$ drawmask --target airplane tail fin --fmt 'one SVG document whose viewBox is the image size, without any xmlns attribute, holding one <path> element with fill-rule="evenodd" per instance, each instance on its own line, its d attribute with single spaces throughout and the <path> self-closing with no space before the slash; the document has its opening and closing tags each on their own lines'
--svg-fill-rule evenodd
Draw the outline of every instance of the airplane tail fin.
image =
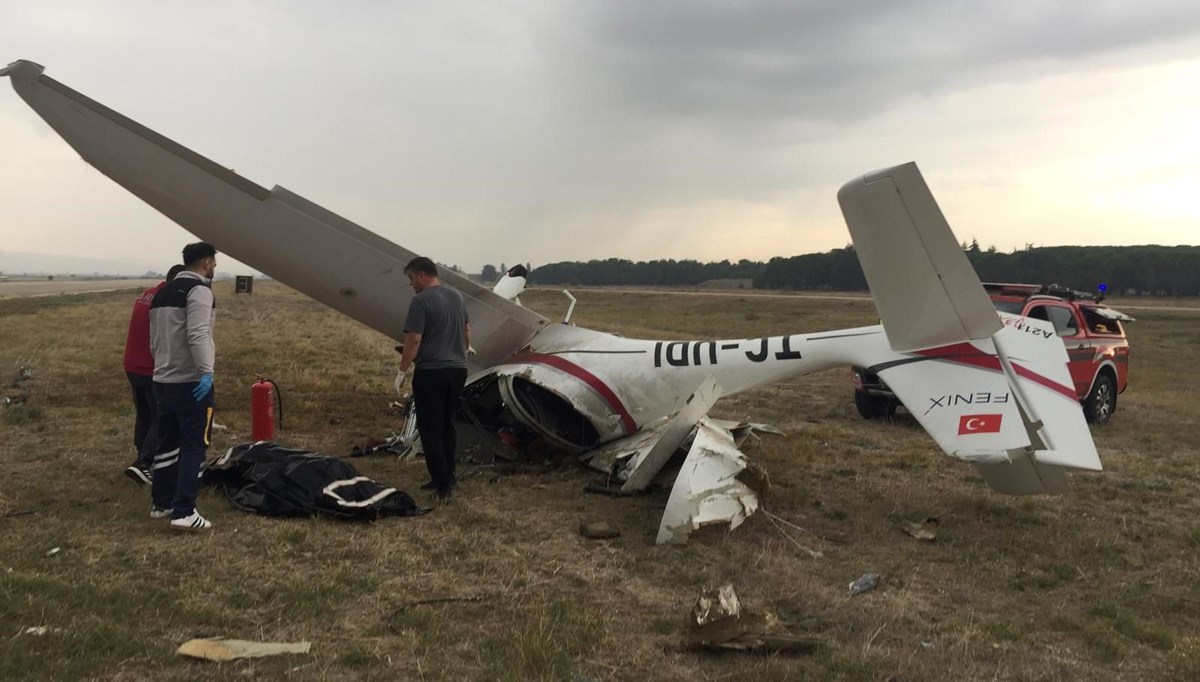
<svg viewBox="0 0 1200 682">
<path fill-rule="evenodd" d="M 874 172 L 845 184 L 838 197 L 894 356 L 867 368 L 880 376 L 947 454 L 972 463 L 993 489 L 1008 494 L 1062 493 L 1067 487 L 1063 468 L 1101 470 L 1101 464 L 1068 373 L 1065 347 L 1047 322 L 997 314 L 914 163 Z"/>
<path fill-rule="evenodd" d="M 901 352 L 991 336 L 1001 325 L 978 277 L 955 238 L 915 163 L 909 163 L 871 173 L 844 184 L 837 196 L 853 240 L 854 246 L 892 348 Z"/>
</svg>

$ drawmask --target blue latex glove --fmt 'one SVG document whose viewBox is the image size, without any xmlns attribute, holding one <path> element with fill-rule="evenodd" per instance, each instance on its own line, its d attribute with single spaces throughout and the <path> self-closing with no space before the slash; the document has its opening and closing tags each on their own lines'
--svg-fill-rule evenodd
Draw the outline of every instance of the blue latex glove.
<svg viewBox="0 0 1200 682">
<path fill-rule="evenodd" d="M 205 398 L 212 391 L 213 385 L 213 374 L 203 374 L 192 394 L 195 401 L 199 402 Z"/>
</svg>

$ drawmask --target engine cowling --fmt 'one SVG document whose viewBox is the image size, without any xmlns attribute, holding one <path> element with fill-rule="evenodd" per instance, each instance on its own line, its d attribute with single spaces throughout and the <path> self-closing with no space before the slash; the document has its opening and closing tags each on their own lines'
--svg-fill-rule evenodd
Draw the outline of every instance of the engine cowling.
<svg viewBox="0 0 1200 682">
<path fill-rule="evenodd" d="M 628 427 L 620 414 L 582 378 L 543 364 L 528 362 L 502 365 L 472 380 L 464 389 L 464 408 L 473 422 L 485 429 L 496 433 L 506 430 L 524 430 L 532 432 L 559 447 L 575 452 L 581 452 L 626 434 Z"/>
</svg>

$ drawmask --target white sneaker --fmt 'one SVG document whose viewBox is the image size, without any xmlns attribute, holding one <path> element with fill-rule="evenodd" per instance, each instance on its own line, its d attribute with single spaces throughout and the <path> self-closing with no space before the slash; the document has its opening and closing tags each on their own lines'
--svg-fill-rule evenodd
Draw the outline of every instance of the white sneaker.
<svg viewBox="0 0 1200 682">
<path fill-rule="evenodd" d="M 152 504 L 150 512 L 150 519 L 162 519 L 170 517 L 172 510 L 171 508 L 161 508 Z"/>
<path fill-rule="evenodd" d="M 171 519 L 170 524 L 170 530 L 186 532 L 199 532 L 209 530 L 214 525 L 194 510 L 192 514 L 186 517 L 178 519 Z"/>
</svg>

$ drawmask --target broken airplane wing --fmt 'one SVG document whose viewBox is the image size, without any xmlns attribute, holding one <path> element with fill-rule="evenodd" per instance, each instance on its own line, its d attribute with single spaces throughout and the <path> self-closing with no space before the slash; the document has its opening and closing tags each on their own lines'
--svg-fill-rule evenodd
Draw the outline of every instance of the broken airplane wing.
<svg viewBox="0 0 1200 682">
<path fill-rule="evenodd" d="M 417 255 L 279 186 L 269 190 L 44 75 L 41 65 L 23 60 L 7 65 L 0 74 L 9 76 L 15 91 L 89 164 L 193 234 L 236 259 L 394 339 L 403 339 L 403 324 L 412 292 L 401 269 Z M 523 346 L 547 321 L 541 316 L 445 268 L 440 278 L 464 294 L 471 322 L 476 365 L 485 367 L 504 359 Z"/>
</svg>

